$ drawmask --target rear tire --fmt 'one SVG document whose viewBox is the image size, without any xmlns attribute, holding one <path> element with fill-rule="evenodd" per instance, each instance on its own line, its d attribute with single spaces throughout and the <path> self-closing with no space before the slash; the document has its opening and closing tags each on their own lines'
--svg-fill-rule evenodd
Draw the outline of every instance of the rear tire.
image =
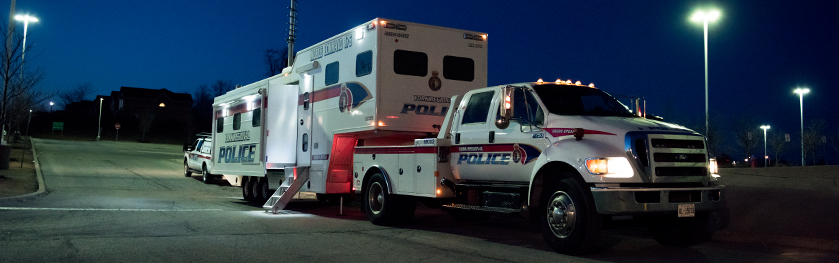
<svg viewBox="0 0 839 263">
<path fill-rule="evenodd" d="M 188 162 L 185 158 L 184 163 L 184 176 L 186 177 L 190 177 L 192 176 L 192 172 L 189 169 Z"/>
<path fill-rule="evenodd" d="M 249 202 L 254 200 L 253 185 L 254 180 L 253 179 L 252 181 L 250 177 L 243 177 L 242 188 L 243 196 L 244 200 L 249 201 Z"/>
<path fill-rule="evenodd" d="M 203 166 L 202 164 L 202 180 L 204 184 L 210 184 L 212 181 L 214 176 L 207 171 L 207 168 L 205 163 Z"/>
<path fill-rule="evenodd" d="M 259 180 L 257 184 L 256 183 L 255 197 L 257 200 L 257 202 L 264 203 L 269 199 L 271 194 L 270 192 L 267 180 L 268 179 L 263 177 Z"/>
<path fill-rule="evenodd" d="M 680 218 L 675 216 L 659 217 L 653 218 L 650 222 L 649 228 L 651 233 L 656 241 L 665 246 L 680 247 L 687 247 L 703 243 L 710 240 L 714 231 L 714 226 L 710 223 L 711 219 L 709 213 L 697 213 L 695 217 L 685 218 Z"/>
<path fill-rule="evenodd" d="M 393 225 L 397 223 L 400 216 L 399 205 L 397 201 L 398 197 L 388 193 L 387 182 L 381 173 L 374 173 L 364 187 L 363 195 L 362 206 L 368 218 L 373 224 L 380 225 Z"/>
<path fill-rule="evenodd" d="M 590 191 L 568 175 L 561 179 L 545 185 L 545 190 L 542 194 L 540 203 L 541 231 L 546 242 L 553 250 L 559 253 L 571 255 L 582 254 L 591 251 L 598 243 L 602 226 L 602 218 L 596 211 L 594 201 Z"/>
</svg>

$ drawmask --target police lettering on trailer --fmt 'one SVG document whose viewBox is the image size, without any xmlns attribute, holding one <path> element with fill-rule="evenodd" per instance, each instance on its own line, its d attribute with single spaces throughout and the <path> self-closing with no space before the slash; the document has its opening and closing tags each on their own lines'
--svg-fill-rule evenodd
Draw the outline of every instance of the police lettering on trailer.
<svg viewBox="0 0 839 263">
<path fill-rule="evenodd" d="M 441 116 L 445 116 L 448 107 L 442 107 L 438 113 L 437 110 L 437 106 L 433 105 L 430 106 L 428 105 L 415 104 L 405 103 L 401 111 L 401 114 L 408 114 L 410 111 L 418 115 Z"/>
<path fill-rule="evenodd" d="M 254 163 L 255 161 L 257 147 L 257 144 L 244 144 L 237 146 L 229 146 L 221 147 L 219 152 L 219 156 L 218 163 Z"/>
</svg>

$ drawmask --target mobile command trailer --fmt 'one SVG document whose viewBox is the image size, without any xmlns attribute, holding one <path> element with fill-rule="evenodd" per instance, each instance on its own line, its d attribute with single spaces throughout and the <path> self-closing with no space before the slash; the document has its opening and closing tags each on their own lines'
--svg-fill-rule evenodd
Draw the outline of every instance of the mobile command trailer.
<svg viewBox="0 0 839 263">
<path fill-rule="evenodd" d="M 298 52 L 295 63 L 280 74 L 234 90 L 215 98 L 213 133 L 215 139 L 212 174 L 223 174 L 232 185 L 242 186 L 244 199 L 261 201 L 267 199 L 273 189 L 278 189 L 266 205 L 275 211 L 281 209 L 297 191 L 313 192 L 320 196 L 352 193 L 353 148 L 358 145 L 412 145 L 414 139 L 427 137 L 437 133 L 450 104 L 450 96 L 487 86 L 487 41 L 484 33 L 377 18 Z"/>
<path fill-rule="evenodd" d="M 435 138 L 417 139 L 413 146 L 359 146 L 355 148 L 353 189 L 362 196 L 363 210 L 374 224 L 392 224 L 411 216 L 417 200 L 440 204 L 456 217 L 467 218 L 494 213 L 519 214 L 537 221 L 549 246 L 560 253 L 575 254 L 585 252 L 595 247 L 604 220 L 632 217 L 648 224 L 655 239 L 665 245 L 688 246 L 709 240 L 713 232 L 713 213 L 722 207 L 721 194 L 722 186 L 717 184 L 716 162 L 707 155 L 705 137 L 684 127 L 636 116 L 610 95 L 594 87 L 568 81 L 534 82 L 475 89 L 465 94 L 460 102 L 454 96 L 440 132 Z"/>
</svg>

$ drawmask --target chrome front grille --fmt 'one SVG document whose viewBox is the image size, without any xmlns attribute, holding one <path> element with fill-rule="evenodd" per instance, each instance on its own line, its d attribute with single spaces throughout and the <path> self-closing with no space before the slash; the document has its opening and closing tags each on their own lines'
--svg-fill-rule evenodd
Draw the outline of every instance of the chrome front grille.
<svg viewBox="0 0 839 263">
<path fill-rule="evenodd" d="M 626 135 L 627 153 L 635 159 L 636 163 L 646 175 L 646 178 L 655 183 L 674 182 L 694 182 L 705 180 L 708 174 L 708 160 L 704 137 L 697 135 L 692 135 L 657 133 L 631 132 Z"/>
</svg>

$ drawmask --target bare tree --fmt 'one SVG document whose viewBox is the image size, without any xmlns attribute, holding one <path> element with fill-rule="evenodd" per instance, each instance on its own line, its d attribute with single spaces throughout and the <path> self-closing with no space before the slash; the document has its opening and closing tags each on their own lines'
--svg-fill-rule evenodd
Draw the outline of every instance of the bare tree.
<svg viewBox="0 0 839 263">
<path fill-rule="evenodd" d="M 147 108 L 140 113 L 135 115 L 137 116 L 139 127 L 142 133 L 141 141 L 146 143 L 146 138 L 145 136 L 148 131 L 152 128 L 155 116 L 151 109 Z"/>
<path fill-rule="evenodd" d="M 265 64 L 267 68 L 266 76 L 270 77 L 281 73 L 283 68 L 287 67 L 288 60 L 286 59 L 288 54 L 288 48 L 286 47 L 281 50 L 275 49 L 267 49 L 264 54 L 265 58 Z"/>
<path fill-rule="evenodd" d="M 752 153 L 752 149 L 757 145 L 759 136 L 757 136 L 758 131 L 758 126 L 756 121 L 750 117 L 746 116 L 741 118 L 737 123 L 735 131 L 735 141 L 741 148 L 746 157 L 751 157 Z"/>
<path fill-rule="evenodd" d="M 210 85 L 210 89 L 212 92 L 212 96 L 215 97 L 222 95 L 229 91 L 233 90 L 235 88 L 231 81 L 217 80 L 211 87 Z"/>
<path fill-rule="evenodd" d="M 26 61 L 23 56 L 23 49 L 22 36 L 13 30 L 6 30 L 6 27 L 0 25 L 0 31 L 4 31 L 2 59 L 0 61 L 0 78 L 2 78 L 3 90 L 0 99 L 0 124 L 5 129 L 12 119 L 23 112 L 28 115 L 28 109 L 31 108 L 33 102 L 38 102 L 45 99 L 46 94 L 32 90 L 43 78 L 43 72 L 38 68 L 29 70 L 24 73 L 24 65 Z M 10 111 L 12 103 L 16 104 L 16 108 L 24 110 Z"/>
<path fill-rule="evenodd" d="M 803 135 L 803 149 L 805 160 L 808 155 L 812 156 L 811 157 L 815 166 L 816 163 L 816 149 L 823 144 L 821 139 L 824 129 L 825 121 L 820 119 L 816 119 L 811 121 L 810 125 L 806 128 Z"/>
<path fill-rule="evenodd" d="M 84 101 L 88 95 L 92 94 L 93 90 L 93 84 L 89 83 L 77 84 L 76 87 L 63 93 L 59 94 L 59 98 L 60 98 L 62 102 L 64 107 L 72 103 Z"/>
<path fill-rule="evenodd" d="M 771 133 L 771 135 L 767 137 L 767 142 L 772 149 L 774 153 L 774 159 L 776 166 L 778 163 L 778 157 L 780 153 L 782 153 L 786 145 L 786 140 L 785 131 L 779 131 Z"/>
</svg>

